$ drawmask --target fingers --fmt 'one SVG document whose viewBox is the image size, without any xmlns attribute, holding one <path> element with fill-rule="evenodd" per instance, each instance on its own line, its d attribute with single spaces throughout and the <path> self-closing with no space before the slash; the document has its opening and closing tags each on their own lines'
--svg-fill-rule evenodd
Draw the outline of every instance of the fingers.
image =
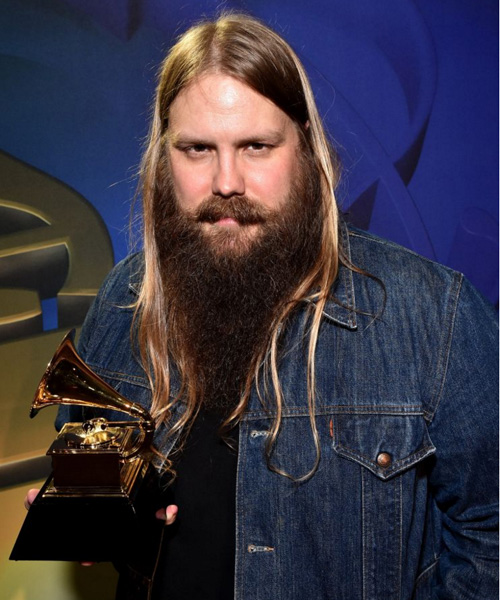
<svg viewBox="0 0 500 600">
<path fill-rule="evenodd" d="M 80 565 L 85 567 L 89 567 L 93 565 L 95 563 L 91 562 L 80 562 Z"/>
<path fill-rule="evenodd" d="M 24 502 L 25 509 L 28 510 L 35 499 L 37 495 L 40 490 L 38 489 L 30 489 L 25 497 Z"/>
<path fill-rule="evenodd" d="M 160 508 L 156 513 L 156 518 L 161 520 L 165 520 L 165 525 L 170 525 L 174 523 L 176 519 L 178 511 L 178 507 L 175 505 L 169 505 L 166 509 Z"/>
<path fill-rule="evenodd" d="M 178 511 L 178 507 L 175 505 L 169 505 L 166 510 L 166 524 L 169 525 L 173 524 L 176 519 Z"/>
</svg>

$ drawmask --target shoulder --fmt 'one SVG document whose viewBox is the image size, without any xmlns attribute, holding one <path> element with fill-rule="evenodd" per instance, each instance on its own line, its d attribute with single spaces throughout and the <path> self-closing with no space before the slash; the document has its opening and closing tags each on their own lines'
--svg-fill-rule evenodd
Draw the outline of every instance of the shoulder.
<svg viewBox="0 0 500 600">
<path fill-rule="evenodd" d="M 88 313 L 84 322 L 78 344 L 79 350 L 85 360 L 89 361 L 94 348 L 102 345 L 105 339 L 107 345 L 111 343 L 119 345 L 128 337 L 130 333 L 144 270 L 144 261 L 142 253 L 135 253 L 120 261 L 110 272 L 105 279 Z"/>
<path fill-rule="evenodd" d="M 437 303 L 445 306 L 456 301 L 465 283 L 464 275 L 450 268 L 440 264 L 400 245 L 372 234 L 349 226 L 348 233 L 350 254 L 349 258 L 353 266 L 371 275 L 372 280 L 377 279 L 383 286 L 387 295 L 387 301 L 391 303 L 391 298 L 399 304 L 417 309 L 417 302 L 420 306 Z M 365 286 L 370 278 L 355 276 L 359 283 L 363 279 Z"/>
<path fill-rule="evenodd" d="M 361 305 L 369 305 L 377 296 L 377 287 L 379 309 L 381 298 L 380 288 L 384 289 L 385 315 L 397 315 L 399 323 L 415 319 L 422 319 L 427 323 L 442 327 L 453 322 L 457 311 L 464 309 L 470 319 L 476 316 L 486 317 L 489 322 L 497 322 L 494 309 L 478 290 L 473 287 L 463 274 L 420 255 L 395 243 L 351 226 L 346 229 L 349 243 L 344 245 L 349 253 L 348 258 L 354 266 L 370 276 L 365 276 L 353 272 L 354 291 Z"/>
<path fill-rule="evenodd" d="M 101 287 L 98 297 L 99 299 L 116 300 L 122 299 L 126 301 L 131 295 L 136 296 L 138 295 L 144 274 L 144 257 L 142 252 L 138 252 L 130 255 L 118 263 L 108 274 Z"/>
<path fill-rule="evenodd" d="M 440 279 L 444 282 L 460 281 L 464 278 L 462 274 L 389 240 L 380 237 L 374 234 L 349 226 L 348 231 L 351 259 L 352 263 L 357 267 L 361 268 L 382 279 L 390 280 L 394 278 L 400 278 L 413 280 L 418 279 L 421 284 L 429 277 Z"/>
</svg>

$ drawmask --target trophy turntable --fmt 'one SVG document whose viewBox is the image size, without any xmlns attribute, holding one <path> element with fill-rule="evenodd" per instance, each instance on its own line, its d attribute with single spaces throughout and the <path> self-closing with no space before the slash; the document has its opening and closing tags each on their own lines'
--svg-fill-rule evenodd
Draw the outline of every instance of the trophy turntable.
<svg viewBox="0 0 500 600">
<path fill-rule="evenodd" d="M 141 560 L 141 554 L 154 548 L 159 542 L 163 525 L 155 517 L 155 510 L 160 507 L 158 476 L 150 461 L 152 456 L 151 445 L 154 432 L 154 421 L 147 410 L 122 396 L 90 369 L 78 355 L 73 345 L 74 329 L 64 338 L 40 381 L 31 408 L 30 417 L 34 417 L 42 408 L 51 405 L 77 405 L 119 411 L 128 414 L 132 420 L 112 421 L 99 417 L 79 423 L 66 423 L 47 452 L 52 461 L 52 471 L 30 508 L 10 556 L 10 560 L 119 561 L 124 558 Z"/>
</svg>

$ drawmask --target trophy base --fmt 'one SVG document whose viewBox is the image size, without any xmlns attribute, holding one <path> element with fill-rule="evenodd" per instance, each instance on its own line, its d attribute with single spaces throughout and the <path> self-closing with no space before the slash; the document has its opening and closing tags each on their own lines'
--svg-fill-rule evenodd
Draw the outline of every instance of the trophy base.
<svg viewBox="0 0 500 600">
<path fill-rule="evenodd" d="M 96 562 L 133 562 L 146 560 L 145 554 L 157 552 L 165 524 L 155 518 L 155 512 L 161 505 L 157 474 L 154 468 L 148 463 L 142 463 L 134 485 L 114 490 L 99 488 L 61 491 L 54 487 L 52 474 L 46 481 L 29 510 L 10 556 L 10 560 L 22 560 Z"/>
</svg>

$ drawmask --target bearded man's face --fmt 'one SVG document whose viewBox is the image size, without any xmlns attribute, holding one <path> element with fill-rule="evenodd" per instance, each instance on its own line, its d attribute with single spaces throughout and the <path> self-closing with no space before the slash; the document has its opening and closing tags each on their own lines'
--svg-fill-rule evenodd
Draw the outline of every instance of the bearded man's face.
<svg viewBox="0 0 500 600">
<path fill-rule="evenodd" d="M 321 241 L 322 221 L 319 176 L 310 151 L 301 147 L 298 130 L 292 121 L 271 102 L 233 78 L 220 75 L 208 75 L 197 80 L 180 93 L 172 106 L 164 156 L 160 160 L 157 173 L 157 193 L 153 215 L 158 256 L 167 307 L 166 323 L 172 357 L 184 368 L 191 386 L 207 406 L 225 413 L 237 404 L 252 363 L 266 347 L 274 320 L 293 296 L 294 291 L 310 271 L 318 256 Z"/>
<path fill-rule="evenodd" d="M 170 180 L 179 210 L 198 224 L 205 238 L 211 242 L 213 250 L 221 253 L 244 254 L 249 250 L 254 240 L 258 239 L 269 216 L 280 212 L 289 197 L 299 170 L 299 136 L 296 126 L 287 115 L 269 100 L 236 79 L 226 75 L 213 73 L 200 76 L 180 92 L 170 108 L 167 140 Z"/>
</svg>

